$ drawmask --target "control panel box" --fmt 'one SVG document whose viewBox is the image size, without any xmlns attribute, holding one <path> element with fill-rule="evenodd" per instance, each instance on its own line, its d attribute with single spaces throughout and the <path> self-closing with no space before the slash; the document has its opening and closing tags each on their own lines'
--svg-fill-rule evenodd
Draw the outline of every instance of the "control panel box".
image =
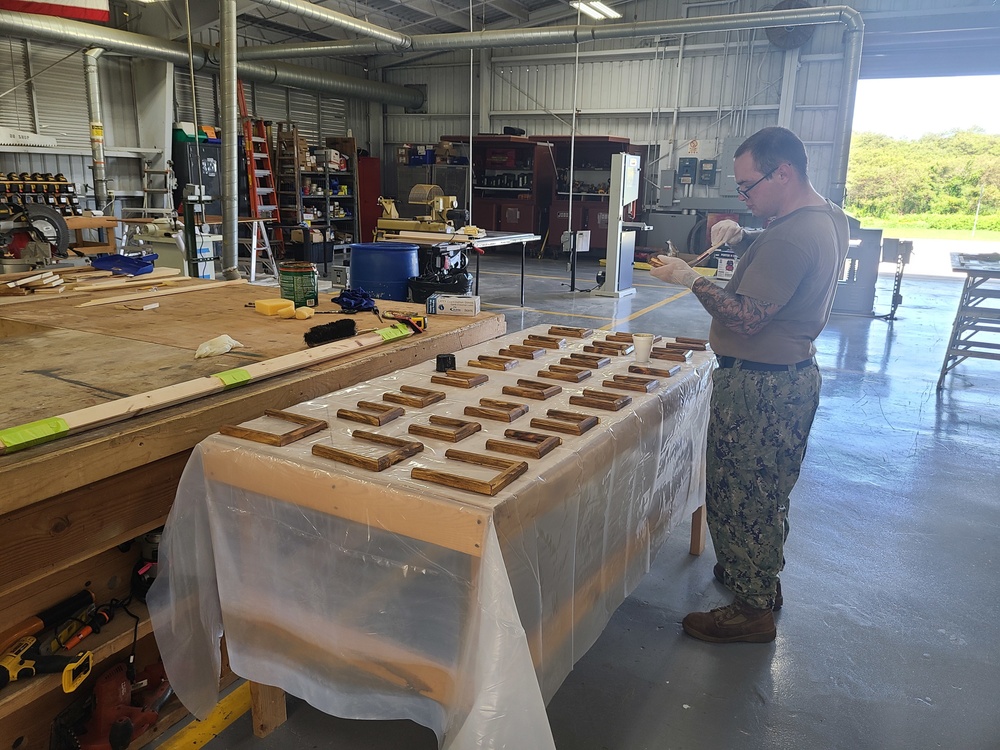
<svg viewBox="0 0 1000 750">
<path fill-rule="evenodd" d="M 698 159 L 693 157 L 683 157 L 678 159 L 677 177 L 680 184 L 685 185 L 694 184 L 696 179 L 698 166 Z"/>
<path fill-rule="evenodd" d="M 717 161 L 713 159 L 711 160 L 701 160 L 698 165 L 697 183 L 700 185 L 710 186 L 714 186 L 716 182 Z"/>
</svg>

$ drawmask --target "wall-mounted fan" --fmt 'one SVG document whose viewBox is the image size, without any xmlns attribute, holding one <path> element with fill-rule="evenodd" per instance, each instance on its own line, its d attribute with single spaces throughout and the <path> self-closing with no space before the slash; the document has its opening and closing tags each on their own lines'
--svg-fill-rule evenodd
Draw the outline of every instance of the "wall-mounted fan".
<svg viewBox="0 0 1000 750">
<path fill-rule="evenodd" d="M 815 30 L 815 25 L 803 25 L 799 26 L 785 26 L 769 27 L 765 29 L 766 35 L 771 43 L 781 49 L 792 49 L 802 46 L 811 38 Z M 810 4 L 804 0 L 781 0 L 773 7 L 775 11 L 810 8 Z"/>
</svg>

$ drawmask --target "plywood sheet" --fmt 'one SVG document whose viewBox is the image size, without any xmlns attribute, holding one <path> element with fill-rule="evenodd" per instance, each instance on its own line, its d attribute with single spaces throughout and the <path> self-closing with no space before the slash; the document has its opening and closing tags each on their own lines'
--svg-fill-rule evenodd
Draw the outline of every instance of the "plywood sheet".
<svg viewBox="0 0 1000 750">
<path fill-rule="evenodd" d="M 101 334 L 39 326 L 23 326 L 21 335 L 8 335 L 3 338 L 4 355 L 0 360 L 0 379 L 7 394 L 20 394 L 25 397 L 8 399 L 5 404 L 2 427 L 8 427 L 141 393 L 175 383 L 206 376 L 251 362 L 257 358 L 234 354 L 197 360 L 189 349 Z"/>
<path fill-rule="evenodd" d="M 25 396 L 7 400 L 3 428 L 60 414 L 85 405 L 145 391 L 304 349 L 302 334 L 312 326 L 341 316 L 318 316 L 309 321 L 271 319 L 243 306 L 247 301 L 277 296 L 274 288 L 240 285 L 163 298 L 157 310 L 133 311 L 112 305 L 76 309 L 77 300 L 53 299 L 31 305 L 8 306 L 0 309 L 0 337 L 5 353 L 2 376 L 18 383 L 7 391 Z M 477 317 L 433 316 L 427 333 L 194 401 L 0 457 L 0 514 L 193 447 L 223 424 L 238 424 L 269 409 L 277 409 L 433 358 L 436 353 L 458 350 L 505 333 L 504 317 L 485 312 Z M 219 357 L 195 361 L 193 355 L 199 343 L 225 332 L 248 346 Z M 359 329 L 381 324 L 371 313 L 355 317 Z M 422 311 L 422 306 L 391 302 L 392 310 Z M 319 309 L 339 309 L 324 295 Z"/>
</svg>

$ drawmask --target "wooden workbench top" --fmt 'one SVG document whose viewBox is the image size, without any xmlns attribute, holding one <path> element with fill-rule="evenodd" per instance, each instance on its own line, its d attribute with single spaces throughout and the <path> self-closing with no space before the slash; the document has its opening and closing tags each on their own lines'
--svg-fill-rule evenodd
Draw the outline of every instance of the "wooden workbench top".
<svg viewBox="0 0 1000 750">
<path fill-rule="evenodd" d="M 0 307 L 0 338 L 5 346 L 0 371 L 6 397 L 0 430 L 306 349 L 302 336 L 312 326 L 343 319 L 342 315 L 317 315 L 306 322 L 264 316 L 244 305 L 252 300 L 279 297 L 275 288 L 239 284 L 156 298 L 158 309 L 132 310 L 121 304 L 79 307 L 86 300 L 121 295 L 121 289 L 83 296 L 63 296 Z M 189 449 L 224 424 L 245 421 L 270 408 L 280 408 L 503 334 L 507 325 L 501 315 L 485 313 L 475 317 L 431 316 L 427 333 L 304 369 L 0 457 L 0 482 L 6 488 L 0 503 L 2 513 Z M 195 360 L 194 353 L 200 343 L 225 333 L 245 345 L 224 355 Z M 369 312 L 353 316 L 359 330 L 387 326 Z M 383 308 L 422 312 L 422 306 L 386 301 Z M 319 310 L 340 310 L 327 293 L 320 296 Z"/>
</svg>

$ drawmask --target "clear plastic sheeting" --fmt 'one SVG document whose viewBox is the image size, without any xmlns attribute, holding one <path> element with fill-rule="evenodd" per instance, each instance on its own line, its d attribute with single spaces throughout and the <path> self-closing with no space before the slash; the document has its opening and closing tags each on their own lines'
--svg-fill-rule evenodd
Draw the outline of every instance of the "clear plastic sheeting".
<svg viewBox="0 0 1000 750">
<path fill-rule="evenodd" d="M 198 445 L 184 474 L 159 549 L 159 574 L 147 598 L 158 643 L 172 685 L 187 709 L 203 718 L 217 702 L 223 632 L 233 670 L 247 679 L 282 688 L 327 713 L 347 718 L 411 719 L 436 731 L 443 748 L 553 748 L 544 706 L 645 573 L 669 532 L 704 501 L 704 450 L 713 363 L 711 354 L 699 352 L 653 392 L 613 390 L 633 401 L 617 412 L 570 405 L 568 399 L 585 388 L 612 391 L 601 383 L 628 370 L 632 356 L 619 356 L 579 384 L 547 379 L 563 392 L 543 401 L 503 394 L 502 387 L 523 379 L 542 381 L 537 372 L 589 344 L 592 339 L 567 339 L 567 346 L 503 371 L 468 367 L 467 362 L 548 330 L 542 326 L 456 352 L 459 370 L 487 375 L 489 382 L 469 389 L 431 383 L 435 363 L 428 362 L 296 405 L 286 411 L 328 421 L 329 427 L 281 448 L 215 434 Z M 528 464 L 528 471 L 493 496 L 410 478 L 416 466 L 487 481 L 501 470 L 458 462 L 444 456 L 449 448 Z M 403 384 L 443 392 L 446 399 L 424 407 L 402 406 L 406 414 L 379 427 L 337 418 L 337 409 L 360 410 L 358 400 L 389 405 L 381 396 Z M 311 454 L 315 443 L 374 458 L 393 449 L 351 437 L 356 429 L 423 443 L 423 450 L 378 473 Z M 562 444 L 538 460 L 486 450 L 486 439 L 504 439 L 507 428 L 560 436 Z M 478 423 L 482 429 L 457 442 L 409 434 L 410 424 L 427 424 L 431 414 Z M 579 436 L 529 426 L 551 408 L 596 416 L 600 424 Z M 526 404 L 530 411 L 508 423 L 463 414 L 483 398 Z M 297 425 L 264 416 L 241 426 L 281 434 Z M 675 363 L 653 361 L 649 366 L 666 368 Z"/>
</svg>

